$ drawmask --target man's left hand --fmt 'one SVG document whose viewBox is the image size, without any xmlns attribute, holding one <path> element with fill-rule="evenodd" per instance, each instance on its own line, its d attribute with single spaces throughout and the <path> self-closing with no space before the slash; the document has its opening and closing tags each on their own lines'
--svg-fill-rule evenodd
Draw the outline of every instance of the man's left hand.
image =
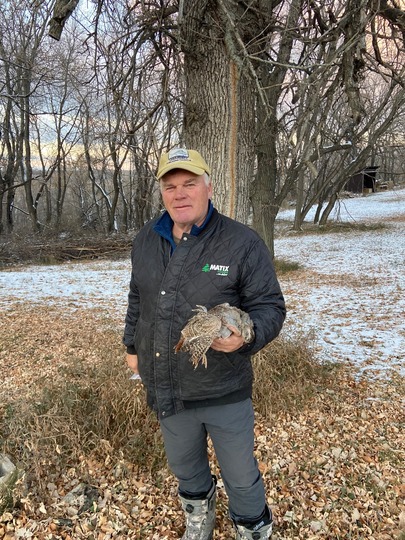
<svg viewBox="0 0 405 540">
<path fill-rule="evenodd" d="M 232 333 L 229 337 L 225 338 L 217 338 L 212 342 L 211 347 L 213 350 L 227 353 L 235 351 L 240 348 L 244 344 L 244 340 L 242 336 L 240 331 L 235 327 L 231 325 L 228 326 Z"/>
</svg>

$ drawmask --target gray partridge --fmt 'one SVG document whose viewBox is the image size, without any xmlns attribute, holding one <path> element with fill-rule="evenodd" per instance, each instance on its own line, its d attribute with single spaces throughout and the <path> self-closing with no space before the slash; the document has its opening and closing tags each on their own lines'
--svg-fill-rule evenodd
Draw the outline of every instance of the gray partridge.
<svg viewBox="0 0 405 540">
<path fill-rule="evenodd" d="M 254 336 L 253 323 L 247 313 L 236 307 L 230 306 L 229 303 L 223 303 L 208 310 L 205 306 L 199 305 L 193 310 L 196 314 L 187 323 L 181 332 L 181 337 L 175 348 L 176 352 L 183 351 L 192 353 L 190 359 L 196 368 L 200 360 L 204 366 L 207 367 L 207 361 L 206 352 L 215 338 L 228 338 L 232 333 L 228 326 L 234 326 L 239 330 L 246 343 L 253 342 Z"/>
</svg>

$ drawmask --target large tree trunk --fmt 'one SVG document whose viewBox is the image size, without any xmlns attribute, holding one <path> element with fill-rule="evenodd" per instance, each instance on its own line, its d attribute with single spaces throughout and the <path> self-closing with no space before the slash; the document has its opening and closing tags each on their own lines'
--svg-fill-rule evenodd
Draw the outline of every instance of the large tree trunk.
<svg viewBox="0 0 405 540">
<path fill-rule="evenodd" d="M 212 169 L 212 178 L 214 186 L 214 203 L 219 210 L 229 216 L 246 223 L 249 215 L 249 184 L 253 176 L 255 153 L 253 137 L 255 96 L 252 81 L 237 62 L 230 56 L 226 43 L 228 22 L 218 3 L 213 4 L 206 1 L 185 0 L 183 16 L 180 21 L 181 39 L 184 56 L 186 92 L 185 99 L 184 142 L 188 147 L 198 149 L 206 158 Z"/>
<path fill-rule="evenodd" d="M 272 255 L 274 258 L 274 226 L 275 220 L 279 207 L 275 202 L 277 183 L 277 150 L 276 146 L 277 128 L 277 119 L 274 114 L 270 114 L 260 98 L 257 101 L 258 120 L 257 139 L 257 170 L 251 196 L 253 212 L 253 227 L 261 236 L 269 248 Z"/>
<path fill-rule="evenodd" d="M 300 11 L 301 0 L 292 0 L 285 12 L 286 18 L 286 30 L 283 34 L 279 44 L 277 55 L 277 64 L 272 67 L 266 62 L 267 53 L 258 51 L 258 55 L 261 59 L 255 67 L 260 88 L 256 86 L 257 108 L 257 126 L 256 130 L 257 148 L 257 171 L 252 192 L 253 224 L 256 231 L 261 235 L 274 257 L 274 227 L 277 214 L 283 198 L 280 193 L 278 166 L 277 140 L 279 133 L 278 106 L 283 87 L 294 39 L 294 33 L 289 30 L 296 27 Z M 258 18 L 256 26 L 250 30 L 252 35 L 266 35 L 266 40 L 270 41 L 271 35 L 268 29 L 271 25 L 271 7 L 264 1 L 257 3 L 261 8 L 261 17 Z"/>
</svg>

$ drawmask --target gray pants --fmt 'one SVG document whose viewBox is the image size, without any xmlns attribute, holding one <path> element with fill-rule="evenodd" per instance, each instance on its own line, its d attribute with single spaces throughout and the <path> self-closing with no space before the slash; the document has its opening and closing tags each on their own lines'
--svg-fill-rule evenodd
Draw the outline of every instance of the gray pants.
<svg viewBox="0 0 405 540">
<path fill-rule="evenodd" d="M 229 501 L 229 512 L 232 519 L 238 521 L 256 518 L 262 514 L 266 504 L 263 481 L 254 454 L 254 413 L 251 399 L 240 402 L 226 405 L 189 409 L 160 421 L 169 466 L 179 482 L 179 489 L 181 493 L 194 494 L 208 492 L 213 483 L 207 453 L 207 433 L 212 441 Z"/>
</svg>

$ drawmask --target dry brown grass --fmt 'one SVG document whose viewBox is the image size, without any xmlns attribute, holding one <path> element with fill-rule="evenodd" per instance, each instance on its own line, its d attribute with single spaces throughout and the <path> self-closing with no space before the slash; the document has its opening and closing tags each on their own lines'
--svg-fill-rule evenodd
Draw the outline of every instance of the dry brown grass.
<svg viewBox="0 0 405 540">
<path fill-rule="evenodd" d="M 78 463 L 83 455 L 97 455 L 102 459 L 112 451 L 121 452 L 147 470 L 152 470 L 163 462 L 163 450 L 156 417 L 146 408 L 143 388 L 129 379 L 129 374 L 124 362 L 124 349 L 121 343 L 120 327 L 91 311 L 67 313 L 51 307 L 25 309 L 16 305 L 13 310 L 2 314 L 3 323 L 0 329 L 0 356 L 5 379 L 0 392 L 0 445 L 30 476 L 38 486 L 46 486 L 48 475 L 73 463 Z"/>
<path fill-rule="evenodd" d="M 46 478 L 46 471 L 79 461 L 81 456 L 96 453 L 102 460 L 110 451 L 121 452 L 126 458 L 151 471 L 166 465 L 158 424 L 154 414 L 146 406 L 145 392 L 140 384 L 130 380 L 128 371 L 125 367 L 120 331 L 111 327 L 107 320 L 101 320 L 95 315 L 86 314 L 86 323 L 66 314 L 55 314 L 54 309 L 41 311 L 22 310 L 10 316 L 16 328 L 32 327 L 31 335 L 22 332 L 16 341 L 16 333 L 4 335 L 2 343 L 7 354 L 9 365 L 15 367 L 11 357 L 21 354 L 21 349 L 35 344 L 34 357 L 40 358 L 35 383 L 25 378 L 25 398 L 21 400 L 21 392 L 4 404 L 0 434 L 5 450 L 27 468 L 41 485 Z M 254 358 L 256 376 L 254 396 L 257 411 L 263 416 L 296 408 L 311 396 L 325 370 L 314 359 L 311 340 L 304 336 L 297 336 L 295 341 L 279 339 Z M 59 350 L 57 370 L 53 358 L 46 352 L 50 342 Z M 38 339 L 43 332 L 46 327 L 46 339 Z M 91 355 L 85 350 L 91 347 Z"/>
<path fill-rule="evenodd" d="M 0 357 L 4 378 L 0 391 L 0 444 L 27 474 L 15 494 L 20 503 L 0 517 L 0 538 L 12 540 L 23 533 L 39 539 L 72 540 L 122 538 L 134 540 L 173 540 L 182 536 L 184 528 L 183 515 L 177 499 L 177 483 L 167 470 L 156 419 L 146 408 L 143 390 L 128 378 L 121 341 L 121 325 L 97 312 L 83 309 L 70 312 L 59 307 L 39 306 L 26 307 L 16 304 L 0 314 Z M 390 540 L 403 538 L 405 508 L 403 504 L 404 482 L 399 473 L 403 456 L 403 378 L 382 384 L 354 378 L 350 368 L 332 369 L 318 364 L 313 354 L 314 344 L 311 336 L 294 335 L 289 339 L 278 339 L 255 358 L 256 454 L 276 521 L 274 539 L 293 538 L 299 540 L 361 539 Z M 219 485 L 216 539 L 226 540 L 233 535 L 228 515 L 226 493 Z M 65 497 L 74 487 L 96 495 L 84 501 L 78 497 L 67 503 Z M 212 454 L 213 471 L 221 480 L 221 473 Z"/>
<path fill-rule="evenodd" d="M 320 384 L 325 387 L 330 379 L 331 371 L 335 371 L 339 366 L 335 364 L 320 364 L 314 352 L 315 340 L 314 336 L 310 334 L 297 333 L 292 337 L 279 337 L 255 356 L 253 360 L 255 375 L 254 396 L 255 408 L 262 416 L 267 417 L 282 412 L 294 412 L 304 405 L 314 393 Z"/>
<path fill-rule="evenodd" d="M 2 430 L 4 448 L 29 470 L 38 484 L 45 484 L 47 473 L 70 463 L 78 463 L 82 456 L 96 455 L 103 460 L 111 451 L 124 453 L 126 458 L 149 470 L 161 467 L 164 459 L 161 439 L 156 418 L 146 407 L 144 391 L 140 385 L 128 380 L 128 375 L 121 361 L 110 357 L 107 362 L 94 365 L 76 363 L 60 370 L 60 377 L 51 381 L 30 399 L 9 403 L 4 413 Z"/>
<path fill-rule="evenodd" d="M 323 225 L 316 224 L 305 222 L 302 226 L 300 231 L 297 231 L 290 229 L 288 233 L 298 236 L 313 234 L 319 235 L 320 234 L 334 234 L 336 233 L 347 234 L 359 232 L 371 232 L 384 230 L 390 228 L 389 224 L 380 222 L 368 223 L 352 221 L 351 222 L 331 221 Z"/>
</svg>

